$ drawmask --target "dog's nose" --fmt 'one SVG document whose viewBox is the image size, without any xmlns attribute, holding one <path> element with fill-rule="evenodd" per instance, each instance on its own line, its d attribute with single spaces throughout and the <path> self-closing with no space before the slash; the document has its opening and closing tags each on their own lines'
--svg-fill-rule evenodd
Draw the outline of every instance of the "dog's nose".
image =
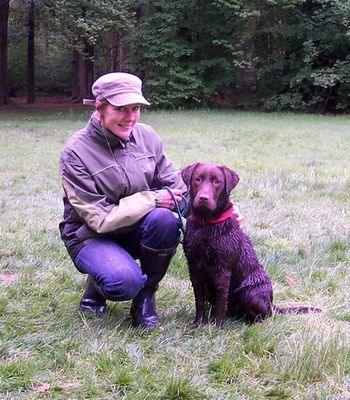
<svg viewBox="0 0 350 400">
<path fill-rule="evenodd" d="M 199 194 L 199 200 L 203 202 L 208 202 L 209 198 L 209 196 L 205 194 L 201 194 L 200 196 Z"/>
</svg>

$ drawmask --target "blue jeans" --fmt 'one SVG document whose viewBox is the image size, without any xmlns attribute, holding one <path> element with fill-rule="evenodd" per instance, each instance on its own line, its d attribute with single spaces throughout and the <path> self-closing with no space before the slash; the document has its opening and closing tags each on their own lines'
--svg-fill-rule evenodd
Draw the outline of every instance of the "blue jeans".
<svg viewBox="0 0 350 400">
<path fill-rule="evenodd" d="M 92 279 L 96 282 L 108 299 L 115 301 L 129 300 L 135 297 L 145 284 L 147 277 L 142 271 L 135 259 L 139 257 L 141 244 L 147 248 L 155 250 L 175 249 L 179 241 L 179 224 L 178 220 L 170 210 L 165 208 L 156 208 L 142 218 L 133 231 L 125 234 L 115 234 L 103 235 L 86 243 L 76 256 L 74 263 L 77 269 L 81 272 L 90 275 Z"/>
</svg>

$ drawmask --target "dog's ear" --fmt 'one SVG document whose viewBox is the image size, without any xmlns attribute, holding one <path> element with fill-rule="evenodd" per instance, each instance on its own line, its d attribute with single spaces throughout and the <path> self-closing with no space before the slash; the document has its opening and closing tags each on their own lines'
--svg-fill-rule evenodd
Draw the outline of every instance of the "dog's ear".
<svg viewBox="0 0 350 400">
<path fill-rule="evenodd" d="M 181 172 L 181 175 L 184 182 L 187 186 L 188 187 L 190 187 L 191 178 L 193 171 L 199 163 L 197 162 L 195 162 L 183 168 Z"/>
<path fill-rule="evenodd" d="M 234 187 L 238 184 L 239 180 L 239 176 L 236 172 L 225 166 L 223 166 L 222 169 L 224 173 L 226 181 L 226 190 L 229 195 L 230 193 Z"/>
</svg>

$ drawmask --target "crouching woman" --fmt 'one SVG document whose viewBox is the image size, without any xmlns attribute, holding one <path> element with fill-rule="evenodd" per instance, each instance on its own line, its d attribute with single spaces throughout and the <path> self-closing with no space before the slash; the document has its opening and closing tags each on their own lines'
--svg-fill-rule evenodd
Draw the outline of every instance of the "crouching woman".
<svg viewBox="0 0 350 400">
<path fill-rule="evenodd" d="M 80 301 L 81 311 L 99 314 L 106 312 L 106 301 L 124 301 L 132 299 L 131 314 L 134 325 L 150 329 L 159 323 L 155 301 L 155 293 L 166 272 L 179 241 L 179 222 L 172 211 L 174 207 L 174 200 L 181 204 L 181 195 L 187 190 L 179 172 L 174 170 L 171 162 L 165 153 L 162 141 L 150 126 L 139 123 L 141 106 L 150 104 L 142 94 L 142 81 L 132 74 L 116 72 L 101 76 L 92 86 L 95 109 L 86 127 L 74 134 L 63 148 L 60 158 L 60 170 L 64 191 L 64 215 L 60 227 L 61 237 L 76 268 L 82 273 L 88 275 L 86 289 Z M 165 185 L 171 189 L 172 195 L 166 190 Z"/>
</svg>

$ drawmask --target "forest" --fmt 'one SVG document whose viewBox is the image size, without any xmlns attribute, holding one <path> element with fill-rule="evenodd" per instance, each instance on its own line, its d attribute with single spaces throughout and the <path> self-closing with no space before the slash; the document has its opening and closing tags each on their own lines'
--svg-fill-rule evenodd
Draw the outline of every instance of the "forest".
<svg viewBox="0 0 350 400">
<path fill-rule="evenodd" d="M 226 107 L 243 110 L 288 111 L 315 113 L 347 113 L 350 109 L 350 0 L 338 0 L 142 0 L 0 0 L 0 104 L 7 104 L 15 96 L 26 96 L 27 102 L 33 103 L 38 95 L 65 95 L 76 101 L 89 96 L 92 82 L 101 74 L 113 71 L 125 71 L 135 73 L 144 80 L 144 90 L 154 107 L 173 109 L 214 107 Z"/>
</svg>

